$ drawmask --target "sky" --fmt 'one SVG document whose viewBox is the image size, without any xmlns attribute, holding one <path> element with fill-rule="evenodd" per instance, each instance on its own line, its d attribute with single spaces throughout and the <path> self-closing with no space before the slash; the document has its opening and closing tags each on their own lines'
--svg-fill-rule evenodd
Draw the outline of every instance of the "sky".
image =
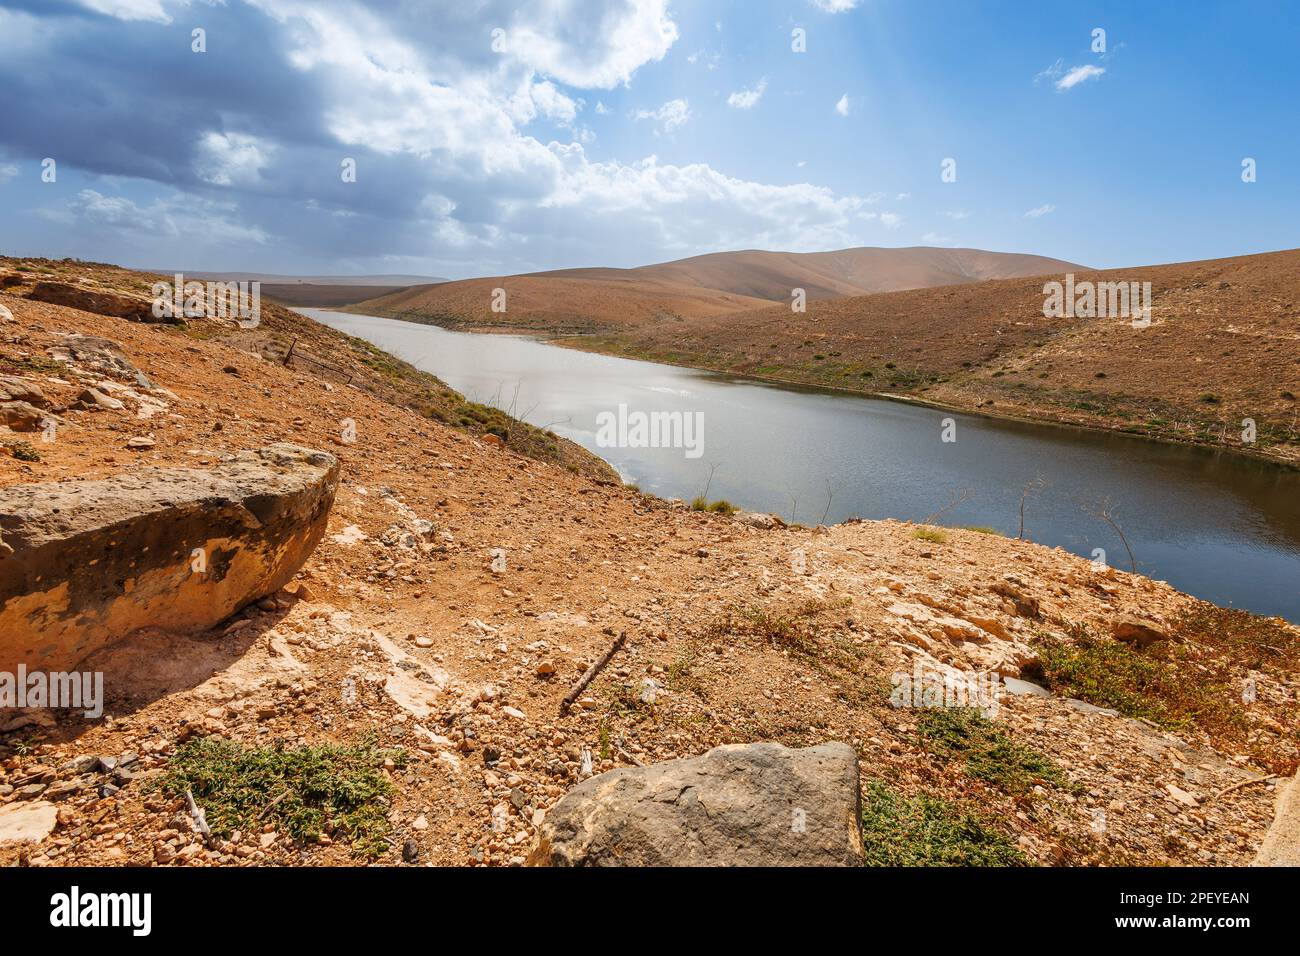
<svg viewBox="0 0 1300 956">
<path fill-rule="evenodd" d="M 812 251 L 858 246 L 958 246 L 1053 256 L 1098 268 L 1238 255 L 1300 246 L 1300 5 L 1293 2 L 974 0 L 198 0 L 0 0 L 0 254 L 85 258 L 139 268 L 318 274 L 413 274 L 456 278 L 597 265 L 626 267 L 736 248 Z"/>
</svg>

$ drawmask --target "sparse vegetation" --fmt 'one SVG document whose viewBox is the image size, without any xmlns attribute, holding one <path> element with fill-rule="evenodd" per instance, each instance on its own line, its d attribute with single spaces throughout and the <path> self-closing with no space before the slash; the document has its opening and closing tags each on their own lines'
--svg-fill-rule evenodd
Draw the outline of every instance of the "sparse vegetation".
<svg viewBox="0 0 1300 956">
<path fill-rule="evenodd" d="M 741 636 L 754 637 L 773 645 L 802 655 L 815 656 L 827 649 L 822 644 L 824 626 L 818 620 L 822 613 L 844 606 L 808 599 L 787 612 L 752 606 L 734 608 L 712 624 L 708 632 L 708 637 Z"/>
<path fill-rule="evenodd" d="M 938 528 L 928 527 L 922 527 L 914 530 L 912 536 L 914 539 L 936 544 L 945 544 L 949 540 L 946 532 Z"/>
<path fill-rule="evenodd" d="M 353 746 L 251 747 L 215 736 L 189 740 L 178 748 L 160 785 L 163 791 L 177 797 L 191 789 L 214 834 L 228 838 L 235 830 L 256 831 L 267 824 L 299 841 L 317 841 L 324 832 L 347 841 L 356 855 L 373 860 L 387 849 L 389 799 L 395 790 L 382 769 L 387 759 L 397 768 L 406 760 L 401 750 L 381 750 L 369 738 Z"/>
<path fill-rule="evenodd" d="M 710 502 L 705 496 L 701 495 L 693 499 L 690 506 L 693 511 L 717 513 L 727 515 L 734 514 L 739 509 L 724 498 Z"/>
<path fill-rule="evenodd" d="M 41 457 L 39 453 L 31 443 L 24 440 L 15 440 L 17 441 L 6 442 L 5 444 L 13 458 L 21 461 L 30 462 L 37 462 L 41 461 Z"/>
<path fill-rule="evenodd" d="M 1030 748 L 1014 740 L 994 722 L 973 708 L 935 708 L 922 711 L 917 726 L 926 749 L 946 759 L 960 761 L 966 774 L 1011 794 L 1025 794 L 1037 784 L 1045 784 L 1060 788 L 1067 787 L 1067 779 L 1059 767 Z"/>
<path fill-rule="evenodd" d="M 897 793 L 881 780 L 867 780 L 862 809 L 862 828 L 866 865 L 876 867 L 899 866 L 1024 866 L 1030 864 L 1009 835 L 985 818 L 944 799 L 925 795 L 909 798 Z"/>
<path fill-rule="evenodd" d="M 1039 676 L 1055 693 L 1087 701 L 1174 731 L 1201 730 L 1224 752 L 1246 753 L 1275 772 L 1289 774 L 1295 771 L 1300 753 L 1293 714 L 1284 700 L 1271 705 L 1262 700 L 1244 707 L 1243 696 L 1247 672 L 1275 668 L 1290 673 L 1296 666 L 1300 649 L 1296 640 L 1276 621 L 1202 603 L 1177 619 L 1171 640 L 1156 642 L 1142 650 L 1078 627 L 1068 640 L 1041 638 L 1035 643 L 1041 662 Z M 1278 722 L 1284 733 L 1263 735 L 1253 732 L 1259 721 Z"/>
</svg>

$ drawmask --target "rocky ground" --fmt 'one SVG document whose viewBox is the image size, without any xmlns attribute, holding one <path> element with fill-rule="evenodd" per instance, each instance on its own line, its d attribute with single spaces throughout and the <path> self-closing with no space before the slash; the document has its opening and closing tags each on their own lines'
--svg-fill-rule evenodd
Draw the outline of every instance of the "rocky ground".
<svg viewBox="0 0 1300 956">
<path fill-rule="evenodd" d="M 372 740 L 385 749 L 382 844 L 372 858 L 382 864 L 520 865 L 548 809 L 577 782 L 605 770 L 700 754 L 723 742 L 776 741 L 797 747 L 842 740 L 857 750 L 866 793 L 883 784 L 903 800 L 934 796 L 986 823 L 1026 862 L 1058 865 L 1142 863 L 1239 865 L 1250 861 L 1272 819 L 1275 784 L 1297 766 L 1295 629 L 1280 622 L 1229 617 L 1162 584 L 1036 545 L 972 531 L 928 529 L 888 520 L 809 529 L 758 516 L 699 513 L 456 429 L 362 388 L 265 359 L 193 322 L 189 328 L 147 325 L 0 293 L 15 321 L 0 325 L 0 374 L 37 389 L 58 422 L 53 442 L 17 418 L 1 430 L 0 485 L 99 477 L 152 466 L 212 465 L 224 454 L 283 441 L 330 451 L 341 463 L 341 480 L 325 539 L 290 585 L 205 634 L 146 631 L 100 652 L 82 666 L 104 672 L 108 705 L 101 721 L 51 711 L 0 712 L 0 813 L 37 810 L 35 841 L 0 843 L 4 864 L 321 865 L 357 863 L 356 847 L 330 825 L 313 841 L 290 839 L 268 805 L 252 825 L 209 841 L 195 831 L 184 798 L 163 785 L 180 749 L 208 737 L 263 748 Z M 1013 775 L 964 759 L 922 709 L 891 706 L 891 678 L 916 666 L 997 673 L 1072 688 L 1084 684 L 1060 656 L 1096 640 L 1164 673 L 1153 685 L 1168 698 L 1157 713 L 1129 700 L 1128 716 L 1066 696 L 1019 692 L 1002 698 L 992 722 L 1016 754 L 1033 753 L 1053 769 Z M 69 333 L 111 339 L 130 368 L 108 368 L 69 348 Z M 572 685 L 622 632 L 627 643 L 565 713 L 560 705 Z M 1220 696 L 1183 702 L 1169 688 L 1199 683 Z"/>
</svg>

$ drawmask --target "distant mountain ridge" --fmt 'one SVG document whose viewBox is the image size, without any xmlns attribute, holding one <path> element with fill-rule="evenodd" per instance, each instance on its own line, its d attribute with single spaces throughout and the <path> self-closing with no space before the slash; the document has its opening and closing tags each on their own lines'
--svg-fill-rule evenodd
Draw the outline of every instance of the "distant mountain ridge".
<svg viewBox="0 0 1300 956">
<path fill-rule="evenodd" d="M 538 277 L 610 280 L 638 277 L 673 283 L 700 286 L 752 297 L 776 300 L 789 299 L 792 288 L 803 288 L 809 299 L 821 299 L 1005 278 L 1017 278 L 1087 268 L 1064 260 L 1028 254 L 992 252 L 979 249 L 926 247 L 859 247 L 823 252 L 799 253 L 752 250 L 715 253 L 629 269 L 572 269 L 529 274 Z"/>
<path fill-rule="evenodd" d="M 356 309 L 449 325 L 472 324 L 567 332 L 585 332 L 712 317 L 790 301 L 794 289 L 803 289 L 807 300 L 836 299 L 867 294 L 1078 271 L 1085 267 L 1054 258 L 1025 254 L 931 247 L 888 248 L 862 247 L 824 252 L 799 253 L 752 250 L 715 253 L 633 268 L 580 268 L 464 280 L 418 286 L 376 297 L 358 305 Z M 505 312 L 492 310 L 494 290 L 506 290 Z"/>
<path fill-rule="evenodd" d="M 400 287 L 445 282 L 445 278 L 428 276 L 395 274 L 302 276 L 233 271 L 229 272 L 218 272 L 175 270 L 157 270 L 167 276 L 179 271 L 188 278 L 207 281 L 257 281 L 269 284 L 283 285 L 292 284 Z"/>
</svg>

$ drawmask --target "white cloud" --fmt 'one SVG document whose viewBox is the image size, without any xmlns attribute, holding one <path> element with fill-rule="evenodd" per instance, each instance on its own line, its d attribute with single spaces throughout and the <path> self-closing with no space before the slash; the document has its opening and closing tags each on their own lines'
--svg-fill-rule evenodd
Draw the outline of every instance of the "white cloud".
<svg viewBox="0 0 1300 956">
<path fill-rule="evenodd" d="M 553 1 L 515 5 L 512 20 L 505 27 L 509 55 L 534 70 L 568 85 L 584 88 L 608 88 L 627 83 L 636 70 L 647 63 L 661 60 L 678 37 L 678 31 L 667 10 L 667 0 L 626 0 L 614 9 L 603 3 L 585 4 L 597 9 L 583 10 L 580 3 Z"/>
<path fill-rule="evenodd" d="M 896 197 L 896 201 L 903 201 L 911 198 L 911 194 L 908 192 L 899 192 Z"/>
<path fill-rule="evenodd" d="M 609 216 L 623 233 L 648 235 L 659 249 L 687 254 L 702 250 L 753 247 L 812 251 L 860 242 L 852 222 L 867 203 L 858 196 L 837 196 L 826 188 L 805 184 L 781 186 L 764 184 L 729 177 L 704 164 L 662 165 L 653 156 L 634 164 L 590 162 L 579 147 L 552 145 L 566 168 L 558 188 L 542 205 L 557 214 L 557 224 L 572 224 L 575 209 L 585 222 Z"/>
<path fill-rule="evenodd" d="M 688 63 L 693 65 L 698 62 L 705 66 L 705 68 L 711 71 L 716 69 L 720 63 L 721 57 L 720 52 L 700 50 L 690 54 L 686 58 Z"/>
<path fill-rule="evenodd" d="M 157 199 L 143 207 L 127 197 L 107 196 L 91 189 L 83 189 L 69 202 L 65 212 L 51 217 L 59 220 L 70 214 L 74 222 L 91 229 L 109 229 L 154 239 L 173 240 L 199 240 L 205 243 L 265 243 L 269 238 L 262 230 L 244 225 L 233 218 L 234 205 L 221 204 L 185 195 Z"/>
<path fill-rule="evenodd" d="M 0 185 L 11 179 L 15 178 L 19 172 L 18 166 L 14 164 L 5 164 L 0 166 Z"/>
<path fill-rule="evenodd" d="M 969 217 L 970 213 L 965 211 L 949 211 L 944 214 L 952 220 L 963 220 Z"/>
<path fill-rule="evenodd" d="M 656 125 L 656 133 L 670 134 L 686 123 L 692 117 L 687 99 L 678 98 L 666 102 L 657 110 L 640 110 L 635 113 L 635 120 L 653 120 Z"/>
<path fill-rule="evenodd" d="M 222 187 L 222 203 L 171 192 L 156 180 L 126 198 L 85 189 L 71 205 L 44 213 L 124 257 L 135 249 L 135 262 L 161 262 L 178 246 L 195 262 L 209 252 L 257 242 L 265 253 L 342 262 L 367 256 L 442 274 L 501 274 L 587 263 L 630 265 L 728 248 L 765 247 L 803 251 L 861 245 L 874 230 L 863 219 L 896 229 L 903 217 L 870 211 L 887 196 L 845 194 L 809 184 L 777 185 L 735 178 L 705 163 L 673 165 L 631 154 L 595 162 L 583 148 L 591 133 L 576 126 L 584 107 L 579 91 L 620 85 L 640 66 L 662 57 L 677 34 L 659 0 L 538 0 L 523 11 L 515 0 L 475 0 L 473 15 L 430 26 L 415 4 L 390 4 L 367 9 L 348 0 L 249 0 L 230 6 L 258 24 L 290 84 L 299 81 L 313 95 L 302 103 L 318 110 L 279 139 L 276 124 L 230 121 L 240 132 L 209 130 L 184 149 L 191 177 Z M 669 134 L 695 118 L 685 97 L 631 115 Z M 338 160 L 358 156 L 362 189 L 338 182 Z M 485 24 L 499 23 L 507 33 L 505 52 L 491 53 Z M 597 114 L 628 110 L 619 93 L 593 107 Z M 538 134 L 527 124 L 544 115 L 566 132 Z M 524 42 L 544 28 L 552 32 L 549 43 Z M 294 137 L 309 130 L 308 145 Z"/>
<path fill-rule="evenodd" d="M 610 112 L 609 108 L 604 105 L 603 101 L 597 101 L 595 108 L 595 112 L 599 115 L 608 115 Z"/>
<path fill-rule="evenodd" d="M 850 101 L 846 92 L 835 105 L 835 111 L 842 116 L 848 116 L 850 109 Z"/>
<path fill-rule="evenodd" d="M 1055 88 L 1060 91 L 1068 90 L 1089 79 L 1101 76 L 1106 72 L 1105 68 L 1092 65 L 1075 66 L 1056 82 Z"/>
<path fill-rule="evenodd" d="M 860 0 L 808 0 L 811 4 L 819 9 L 832 14 L 844 12 L 851 10 L 857 6 Z"/>
<path fill-rule="evenodd" d="M 1057 208 L 1051 203 L 1039 206 L 1024 213 L 1024 218 L 1038 218 L 1051 213 Z"/>
<path fill-rule="evenodd" d="M 927 232 L 921 237 L 921 241 L 926 244 L 946 244 L 952 241 L 951 237 L 931 232 Z"/>
<path fill-rule="evenodd" d="M 1060 58 L 1055 63 L 1035 76 L 1034 81 L 1036 85 L 1043 80 L 1051 81 L 1057 91 L 1067 91 L 1077 85 L 1093 78 L 1099 77 L 1106 72 L 1105 68 L 1090 64 L 1076 66 L 1066 70 Z"/>
<path fill-rule="evenodd" d="M 753 90 L 743 90 L 731 93 L 728 98 L 727 102 L 730 107 L 745 110 L 751 109 L 760 101 L 767 86 L 766 78 L 761 78 Z"/>
<path fill-rule="evenodd" d="M 564 124 L 571 124 L 576 117 L 579 107 L 578 103 L 563 93 L 550 81 L 533 82 L 530 80 L 526 85 L 525 95 L 535 112 L 527 118 L 532 119 L 537 113 Z"/>
<path fill-rule="evenodd" d="M 273 144 L 265 143 L 253 136 L 237 133 L 224 133 L 210 130 L 200 138 L 195 162 L 197 175 L 212 185 L 249 187 L 255 185 L 275 148 Z"/>
<path fill-rule="evenodd" d="M 114 17 L 126 21 L 150 21 L 168 24 L 172 22 L 165 10 L 163 0 L 79 0 L 81 6 L 92 11 Z"/>
</svg>

